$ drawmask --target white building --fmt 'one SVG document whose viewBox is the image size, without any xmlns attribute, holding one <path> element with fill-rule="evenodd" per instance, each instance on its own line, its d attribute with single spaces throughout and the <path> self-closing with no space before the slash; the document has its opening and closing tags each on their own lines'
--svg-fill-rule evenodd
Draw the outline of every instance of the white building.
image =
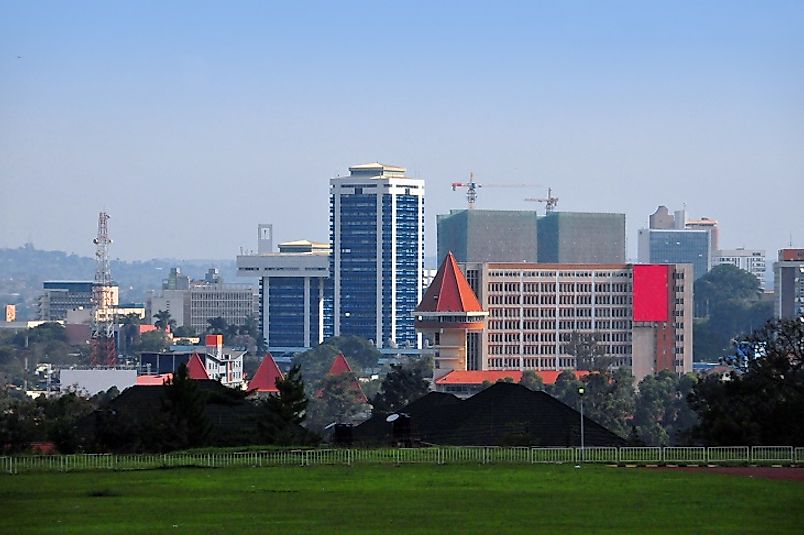
<svg viewBox="0 0 804 535">
<path fill-rule="evenodd" d="M 729 264 L 735 266 L 756 276 L 759 281 L 761 289 L 764 291 L 766 286 L 765 278 L 766 268 L 766 254 L 765 250 L 737 248 L 738 249 L 728 249 L 718 250 L 715 255 L 713 261 L 713 266 Z"/>
</svg>

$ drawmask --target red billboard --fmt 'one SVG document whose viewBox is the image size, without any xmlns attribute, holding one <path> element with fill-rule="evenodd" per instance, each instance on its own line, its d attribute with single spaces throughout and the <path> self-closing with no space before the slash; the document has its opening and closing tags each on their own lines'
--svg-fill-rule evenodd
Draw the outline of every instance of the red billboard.
<svg viewBox="0 0 804 535">
<path fill-rule="evenodd" d="M 633 321 L 640 322 L 669 321 L 669 276 L 671 265 L 633 265 Z"/>
</svg>

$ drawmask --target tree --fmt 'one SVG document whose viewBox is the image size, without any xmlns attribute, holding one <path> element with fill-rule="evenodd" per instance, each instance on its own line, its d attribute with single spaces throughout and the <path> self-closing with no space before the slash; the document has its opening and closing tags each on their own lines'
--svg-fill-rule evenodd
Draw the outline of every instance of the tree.
<svg viewBox="0 0 804 535">
<path fill-rule="evenodd" d="M 134 352 L 160 352 L 166 350 L 169 346 L 164 334 L 162 331 L 150 331 L 142 334 L 139 338 L 139 342 L 132 346 L 131 350 Z"/>
<path fill-rule="evenodd" d="M 692 437 L 709 445 L 798 445 L 804 442 L 804 321 L 797 319 L 771 321 L 745 339 L 750 349 L 742 368 L 731 373 L 729 380 L 722 380 L 716 376 L 710 376 L 695 385 L 688 397 L 689 404 L 699 417 L 699 423 L 693 428 Z"/>
<path fill-rule="evenodd" d="M 584 385 L 583 381 L 578 380 L 575 374 L 572 370 L 563 370 L 557 377 L 555 382 L 548 392 L 553 396 L 572 408 L 579 408 L 579 398 L 578 389 Z"/>
<path fill-rule="evenodd" d="M 570 333 L 565 341 L 564 352 L 575 357 L 576 361 L 576 369 L 585 371 L 598 370 L 606 370 L 611 366 L 613 359 L 606 355 L 605 347 L 599 344 L 601 337 L 600 333 L 583 333 L 578 331 L 574 331 Z"/>
<path fill-rule="evenodd" d="M 619 368 L 613 371 L 591 373 L 583 379 L 585 390 L 584 401 L 585 415 L 622 437 L 626 437 L 630 429 L 630 419 L 633 415 L 635 399 L 633 376 L 628 368 Z"/>
<path fill-rule="evenodd" d="M 269 443 L 288 445 L 306 443 L 310 438 L 300 432 L 300 426 L 307 416 L 307 408 L 309 401 L 305 393 L 303 380 L 301 374 L 301 369 L 298 365 L 294 365 L 285 377 L 276 381 L 276 386 L 279 391 L 278 395 L 271 395 L 262 402 L 263 418 L 260 423 L 260 428 Z"/>
<path fill-rule="evenodd" d="M 542 391 L 546 390 L 542 377 L 538 374 L 532 370 L 524 371 L 521 379 L 520 384 L 533 391 Z"/>
<path fill-rule="evenodd" d="M 47 438 L 54 443 L 60 453 L 74 453 L 85 448 L 88 444 L 84 444 L 78 432 L 77 425 L 80 420 L 90 414 L 94 408 L 91 401 L 73 392 L 70 392 L 51 400 L 44 397 L 37 399 L 37 404 L 41 406 L 44 417 Z"/>
<path fill-rule="evenodd" d="M 226 336 L 231 334 L 231 328 L 226 320 L 223 317 L 219 316 L 218 317 L 206 319 L 208 324 L 206 331 L 211 334 L 218 334 Z"/>
<path fill-rule="evenodd" d="M 172 319 L 169 311 L 165 310 L 160 310 L 153 316 L 157 320 L 154 324 L 158 329 L 162 331 L 171 330 L 176 327 L 176 321 Z"/>
<path fill-rule="evenodd" d="M 732 265 L 721 265 L 715 267 L 695 282 L 694 289 L 695 311 L 697 318 L 694 323 L 693 350 L 696 360 L 714 360 L 725 355 L 731 348 L 733 339 L 744 333 L 753 331 L 773 316 L 772 302 L 760 300 L 761 292 L 758 279 L 752 274 Z"/>
<path fill-rule="evenodd" d="M 649 446 L 667 446 L 680 444 L 684 441 L 686 434 L 696 421 L 696 416 L 687 403 L 686 398 L 697 382 L 697 376 L 690 374 L 679 376 L 670 370 L 664 370 L 655 375 L 646 376 L 639 384 L 639 389 L 634 416 L 635 431 L 640 441 Z"/>
<path fill-rule="evenodd" d="M 350 362 L 356 363 L 359 368 L 372 368 L 376 367 L 381 354 L 374 344 L 362 337 L 350 335 L 351 336 L 340 336 L 331 338 L 325 341 L 326 344 L 335 348 L 349 358 Z"/>
<path fill-rule="evenodd" d="M 168 382 L 162 409 L 170 424 L 170 430 L 161 430 L 165 433 L 162 443 L 162 449 L 181 449 L 202 446 L 211 430 L 211 426 L 206 415 L 206 396 L 199 388 L 198 384 L 189 377 L 187 367 L 183 362 Z"/>
<path fill-rule="evenodd" d="M 357 379 L 354 373 L 348 372 L 336 375 L 326 375 L 323 380 L 319 383 L 316 396 L 311 399 L 306 425 L 309 430 L 316 433 L 322 432 L 324 427 L 332 423 L 350 423 L 358 419 L 360 415 L 367 413 L 369 408 L 360 390 L 354 388 L 354 384 Z"/>
<path fill-rule="evenodd" d="M 175 338 L 192 338 L 196 336 L 196 332 L 192 327 L 188 326 L 179 326 L 172 330 Z"/>
<path fill-rule="evenodd" d="M 380 391 L 372 400 L 374 410 L 381 413 L 395 412 L 415 400 L 427 394 L 429 390 L 429 383 L 423 376 L 424 367 L 419 362 L 411 366 L 392 365 L 391 370 L 383 379 Z"/>
</svg>

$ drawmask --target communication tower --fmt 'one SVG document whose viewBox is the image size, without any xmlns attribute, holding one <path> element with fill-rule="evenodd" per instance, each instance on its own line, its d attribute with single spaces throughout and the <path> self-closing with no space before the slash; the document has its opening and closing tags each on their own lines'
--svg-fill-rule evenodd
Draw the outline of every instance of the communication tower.
<svg viewBox="0 0 804 535">
<path fill-rule="evenodd" d="M 93 307 L 92 312 L 90 361 L 93 366 L 103 365 L 108 366 L 116 366 L 117 354 L 114 333 L 114 327 L 112 310 L 113 300 L 113 286 L 109 263 L 108 249 L 112 242 L 108 235 L 108 225 L 109 215 L 105 212 L 99 212 L 97 236 L 93 241 L 96 246 L 96 270 L 92 297 Z"/>
</svg>

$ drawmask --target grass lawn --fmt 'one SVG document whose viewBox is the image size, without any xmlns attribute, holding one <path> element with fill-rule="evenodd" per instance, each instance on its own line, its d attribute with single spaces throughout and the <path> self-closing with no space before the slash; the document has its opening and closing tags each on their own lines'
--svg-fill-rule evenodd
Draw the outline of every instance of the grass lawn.
<svg viewBox="0 0 804 535">
<path fill-rule="evenodd" d="M 409 466 L 308 467 L 152 470 L 148 471 L 33 474 L 0 477 L 0 533 L 99 533 L 326 533 L 479 533 L 656 532 L 689 533 L 725 532 L 801 533 L 804 526 L 804 483 L 668 470 L 559 465 L 537 466 L 465 465 Z"/>
</svg>

